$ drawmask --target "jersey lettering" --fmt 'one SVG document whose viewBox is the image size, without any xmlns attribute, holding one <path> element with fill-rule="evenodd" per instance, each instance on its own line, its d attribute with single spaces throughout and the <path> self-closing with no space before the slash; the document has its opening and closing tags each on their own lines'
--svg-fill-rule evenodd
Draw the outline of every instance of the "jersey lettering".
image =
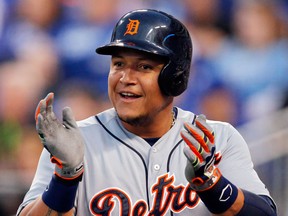
<svg viewBox="0 0 288 216">
<path fill-rule="evenodd" d="M 119 215 L 124 216 L 142 216 L 146 215 L 151 216 L 158 216 L 165 215 L 169 209 L 174 212 L 180 212 L 186 208 L 193 208 L 199 204 L 200 199 L 196 193 L 192 190 L 188 183 L 186 186 L 182 185 L 175 186 L 174 183 L 175 182 L 174 175 L 170 176 L 167 174 L 159 177 L 156 183 L 152 186 L 151 191 L 154 196 L 153 201 L 153 205 L 150 211 L 148 210 L 148 206 L 147 202 L 143 200 L 138 200 L 132 207 L 132 202 L 130 196 L 124 191 L 120 189 L 116 188 L 109 188 L 98 193 L 91 199 L 90 204 L 90 210 L 93 215 L 97 215 L 110 216 L 114 210 L 117 200 L 119 204 Z"/>
<path fill-rule="evenodd" d="M 120 214 L 118 215 L 124 216 L 128 216 L 130 212 L 131 201 L 129 197 L 126 193 L 116 188 L 110 188 L 108 189 L 103 191 L 99 193 L 95 196 L 92 199 L 90 203 L 90 211 L 95 215 L 103 215 L 107 216 L 112 214 L 111 213 L 115 206 L 115 203 L 114 198 L 116 198 L 119 202 L 120 210 Z"/>
</svg>

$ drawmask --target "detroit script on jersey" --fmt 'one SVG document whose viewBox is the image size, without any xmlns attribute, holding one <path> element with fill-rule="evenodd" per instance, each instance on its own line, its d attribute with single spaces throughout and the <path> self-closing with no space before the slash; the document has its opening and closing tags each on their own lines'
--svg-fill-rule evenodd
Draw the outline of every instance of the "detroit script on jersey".
<svg viewBox="0 0 288 216">
<path fill-rule="evenodd" d="M 132 203 L 129 195 L 125 191 L 118 188 L 109 188 L 98 193 L 91 199 L 90 204 L 90 210 L 92 214 L 97 215 L 109 215 L 116 213 L 112 211 L 115 209 L 115 205 L 119 204 L 119 215 L 126 216 L 142 216 L 147 215 L 151 216 L 153 215 L 158 216 L 165 215 L 168 210 L 179 213 L 185 208 L 194 208 L 200 201 L 200 199 L 196 193 L 190 188 L 188 183 L 186 186 L 182 185 L 174 186 L 174 175 L 170 176 L 167 174 L 159 177 L 157 182 L 152 186 L 151 191 L 154 196 L 152 203 L 154 204 L 150 210 L 147 202 L 143 200 L 139 200 L 135 203 Z"/>
</svg>

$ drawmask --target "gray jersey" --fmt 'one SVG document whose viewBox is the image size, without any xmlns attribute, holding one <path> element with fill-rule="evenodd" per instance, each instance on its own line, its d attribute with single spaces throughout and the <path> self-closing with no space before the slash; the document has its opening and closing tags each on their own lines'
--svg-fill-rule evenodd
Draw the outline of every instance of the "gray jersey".
<svg viewBox="0 0 288 216">
<path fill-rule="evenodd" d="M 86 142 L 84 162 L 85 169 L 83 178 L 79 185 L 75 201 L 76 215 L 139 215 L 179 215 L 202 216 L 210 214 L 195 192 L 191 190 L 184 175 L 184 171 L 187 161 L 183 151 L 184 143 L 180 135 L 184 122 L 192 122 L 195 114 L 177 108 L 178 112 L 177 118 L 174 126 L 151 147 L 144 139 L 129 132 L 122 126 L 114 109 L 110 109 L 102 113 L 79 122 L 78 123 Z M 221 154 L 222 158 L 218 166 L 224 176 L 237 186 L 255 193 L 269 196 L 269 193 L 255 172 L 247 145 L 236 129 L 227 123 L 208 120 L 208 124 L 214 129 L 216 150 Z M 30 189 L 27 193 L 18 211 L 24 206 L 41 195 L 49 183 L 55 167 L 50 161 L 50 154 L 44 149 L 41 155 L 36 174 Z"/>
</svg>

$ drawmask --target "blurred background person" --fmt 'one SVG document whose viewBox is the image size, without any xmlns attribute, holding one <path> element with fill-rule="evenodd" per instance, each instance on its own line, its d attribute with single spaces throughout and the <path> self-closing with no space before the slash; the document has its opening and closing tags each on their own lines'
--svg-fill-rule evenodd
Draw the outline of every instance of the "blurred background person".
<svg viewBox="0 0 288 216">
<path fill-rule="evenodd" d="M 73 4 L 64 2 L 63 6 L 66 17 L 65 21 L 57 30 L 53 35 L 58 54 L 59 62 L 59 77 L 58 82 L 60 87 L 63 81 L 71 79 L 76 79 L 87 82 L 90 85 L 94 85 L 104 96 L 106 93 L 107 86 L 106 79 L 109 68 L 107 63 L 109 59 L 95 54 L 95 47 L 99 46 L 111 39 L 107 36 L 111 34 L 111 27 L 118 15 L 118 4 L 119 0 L 100 0 L 96 1 L 92 0 L 85 0 L 83 1 L 78 1 Z"/>
<path fill-rule="evenodd" d="M 215 76 L 236 93 L 240 101 L 240 114 L 241 122 L 246 122 L 261 117 L 279 109 L 283 103 L 284 91 L 287 87 L 288 83 L 288 41 L 282 34 L 282 26 L 281 17 L 279 17 L 280 6 L 277 1 L 263 0 L 246 0 L 235 2 L 233 9 L 232 35 L 223 41 L 217 53 L 210 58 L 212 62 L 218 70 Z"/>
<path fill-rule="evenodd" d="M 207 0 L 203 1 L 184 1 L 187 6 L 187 21 L 190 25 L 191 34 L 194 38 L 196 43 L 194 51 L 195 55 L 191 70 L 195 71 L 192 75 L 191 87 L 184 95 L 179 98 L 179 106 L 185 106 L 189 105 L 189 98 L 193 98 L 194 102 L 190 102 L 190 106 L 196 107 L 200 112 L 202 108 L 198 106 L 198 100 L 202 100 L 202 97 L 206 95 L 207 90 L 210 95 L 214 90 L 214 86 L 221 82 L 226 92 L 223 96 L 229 94 L 233 95 L 235 103 L 233 113 L 237 114 L 227 121 L 238 126 L 246 122 L 268 114 L 281 108 L 287 87 L 288 83 L 288 45 L 284 30 L 287 23 L 283 22 L 283 8 L 279 1 L 261 0 L 249 0 L 228 2 L 228 6 L 230 13 L 223 13 L 223 8 L 219 2 Z M 231 106 L 224 107 L 222 102 L 219 99 L 219 105 L 215 105 L 211 112 L 216 111 L 221 107 L 228 113 Z M 223 19 L 223 17 L 230 18 L 232 19 Z M 209 111 L 207 117 L 211 116 Z"/>
<path fill-rule="evenodd" d="M 238 108 L 238 99 L 232 89 L 226 86 L 226 85 L 217 75 L 219 70 L 211 59 L 215 55 L 217 56 L 222 43 L 225 39 L 231 35 L 231 25 L 230 21 L 232 6 L 232 1 L 228 0 L 206 0 L 202 1 L 192 0 L 182 0 L 185 9 L 184 14 L 184 20 L 191 34 L 193 42 L 193 59 L 189 83 L 190 87 L 180 97 L 176 98 L 176 103 L 177 105 L 186 109 L 195 110 L 196 113 L 204 112 L 211 119 L 216 119 L 229 122 L 235 126 L 240 124 L 239 120 L 237 116 L 240 111 Z"/>
<path fill-rule="evenodd" d="M 55 98 L 55 105 L 54 107 L 56 111 L 56 115 L 61 118 L 63 107 L 68 106 L 72 108 L 74 114 L 75 120 L 82 120 L 90 116 L 92 116 L 110 107 L 112 107 L 109 100 L 98 89 L 86 82 L 82 81 L 78 79 L 73 79 L 75 80 L 70 79 L 63 82 L 61 86 L 57 91 L 57 98 Z"/>
</svg>

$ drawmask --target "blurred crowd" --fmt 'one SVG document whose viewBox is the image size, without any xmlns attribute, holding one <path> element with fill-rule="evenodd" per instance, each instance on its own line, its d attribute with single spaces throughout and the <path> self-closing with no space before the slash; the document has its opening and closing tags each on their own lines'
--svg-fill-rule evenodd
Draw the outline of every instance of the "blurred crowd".
<svg viewBox="0 0 288 216">
<path fill-rule="evenodd" d="M 93 115 L 111 106 L 107 94 L 107 78 L 109 70 L 109 57 L 97 55 L 94 48 L 109 42 L 111 33 L 116 22 L 122 14 L 136 8 L 152 8 L 166 11 L 184 22 L 189 29 L 193 42 L 193 60 L 188 91 L 175 99 L 176 105 L 182 108 L 191 110 L 197 114 L 204 113 L 210 119 L 227 121 L 236 127 L 254 119 L 264 116 L 288 106 L 288 0 L 138 0 L 132 1 L 124 0 L 0 0 L 0 172 L 6 175 L 0 177 L 0 215 L 11 215 L 21 200 L 24 193 L 30 185 L 42 147 L 35 131 L 34 111 L 39 100 L 52 90 L 55 94 L 55 110 L 60 119 L 63 106 L 71 106 L 77 120 Z M 19 193 L 10 193 L 7 186 L 16 187 Z M 8 175 L 11 169 L 14 175 Z"/>
</svg>

